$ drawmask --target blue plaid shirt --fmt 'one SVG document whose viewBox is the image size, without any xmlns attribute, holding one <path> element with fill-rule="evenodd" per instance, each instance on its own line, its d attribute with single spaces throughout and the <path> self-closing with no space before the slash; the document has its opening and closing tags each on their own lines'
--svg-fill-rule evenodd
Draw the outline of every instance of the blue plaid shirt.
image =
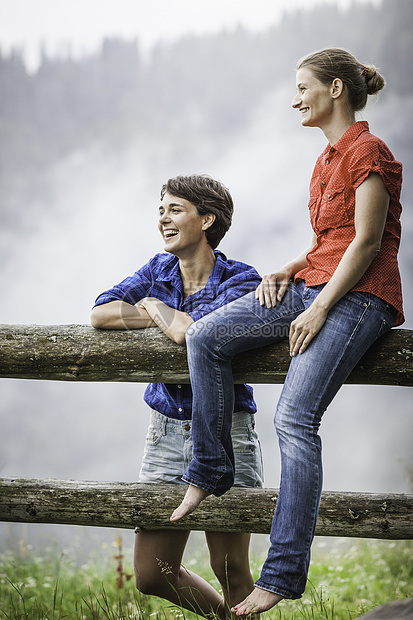
<svg viewBox="0 0 413 620">
<path fill-rule="evenodd" d="M 157 254 L 145 265 L 133 275 L 128 277 L 119 284 L 101 294 L 96 300 L 95 306 L 117 300 L 124 301 L 133 305 L 145 297 L 155 297 L 172 308 L 188 313 L 195 322 L 214 310 L 255 289 L 262 279 L 253 267 L 238 261 L 228 259 L 221 251 L 215 251 L 216 262 L 205 288 L 185 298 L 179 267 L 179 258 L 169 253 Z M 189 384 L 178 385 L 172 384 L 152 383 L 146 388 L 144 400 L 151 408 L 169 417 L 177 419 L 192 419 L 192 390 Z M 251 386 L 245 385 L 235 385 L 235 402 L 234 411 L 246 411 L 254 414 L 257 410 Z"/>
</svg>

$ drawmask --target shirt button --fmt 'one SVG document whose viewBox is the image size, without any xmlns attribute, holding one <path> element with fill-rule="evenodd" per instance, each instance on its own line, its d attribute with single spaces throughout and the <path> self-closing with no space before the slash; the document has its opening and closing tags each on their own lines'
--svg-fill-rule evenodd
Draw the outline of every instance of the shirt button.
<svg viewBox="0 0 413 620">
<path fill-rule="evenodd" d="M 178 411 L 181 412 L 184 410 L 180 407 L 179 409 L 178 407 Z"/>
<path fill-rule="evenodd" d="M 332 194 L 327 194 L 328 199 L 330 199 L 331 195 Z"/>
<path fill-rule="evenodd" d="M 330 160 L 327 159 L 326 162 L 326 164 L 330 164 Z"/>
<path fill-rule="evenodd" d="M 373 161 L 373 165 L 377 166 L 378 165 L 378 161 Z"/>
<path fill-rule="evenodd" d="M 181 389 L 182 386 L 179 384 L 177 386 L 178 389 Z"/>
<path fill-rule="evenodd" d="M 326 185 L 326 182 L 325 181 L 321 181 L 321 185 L 324 185 L 322 186 Z"/>
<path fill-rule="evenodd" d="M 189 431 L 191 428 L 189 424 L 187 424 L 184 426 L 184 430 L 186 431 Z"/>
</svg>

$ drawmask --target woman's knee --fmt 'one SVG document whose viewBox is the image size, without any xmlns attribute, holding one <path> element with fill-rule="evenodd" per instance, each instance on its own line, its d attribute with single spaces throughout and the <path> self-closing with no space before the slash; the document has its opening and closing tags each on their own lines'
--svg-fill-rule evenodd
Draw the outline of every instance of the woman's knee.
<svg viewBox="0 0 413 620">
<path fill-rule="evenodd" d="M 192 324 L 187 330 L 185 336 L 187 348 L 196 352 L 197 350 L 202 351 L 210 342 L 214 333 L 212 328 L 214 324 L 212 320 L 207 317 L 201 319 Z"/>
<path fill-rule="evenodd" d="M 280 449 L 282 457 L 290 458 L 299 461 L 312 461 L 319 458 L 321 450 L 321 440 L 318 434 L 319 426 L 319 421 L 311 411 L 297 411 L 291 411 L 289 407 L 283 407 L 282 405 L 277 407 L 276 413 L 274 419 L 274 423 L 279 442 Z"/>
<path fill-rule="evenodd" d="M 213 569 L 216 577 L 220 584 L 221 588 L 224 592 L 234 593 L 245 587 L 253 587 L 253 579 L 250 570 L 248 566 L 238 567 L 220 566 Z"/>
<path fill-rule="evenodd" d="M 176 583 L 176 577 L 171 567 L 161 560 L 157 559 L 157 555 L 153 555 L 146 557 L 141 554 L 135 554 L 134 570 L 136 587 L 142 594 L 158 596 L 162 596 L 165 591 Z"/>
<path fill-rule="evenodd" d="M 187 531 L 178 532 L 156 531 L 148 531 L 144 530 L 135 536 L 134 563 L 135 583 L 138 590 L 143 594 L 159 596 L 163 597 L 177 582 L 182 557 L 189 534 Z"/>
<path fill-rule="evenodd" d="M 227 555 L 225 556 L 211 557 L 210 560 L 211 567 L 216 577 L 221 585 L 224 589 L 232 588 L 233 589 L 237 588 L 247 580 L 251 579 L 251 575 L 249 565 L 248 558 Z"/>
<path fill-rule="evenodd" d="M 135 568 L 135 583 L 136 587 L 142 594 L 156 596 L 163 596 L 166 590 L 167 590 L 174 586 L 175 579 L 172 573 L 168 574 L 163 573 L 159 567 L 151 569 L 146 568 L 140 571 L 136 566 Z"/>
<path fill-rule="evenodd" d="M 142 594 L 151 595 L 155 592 L 152 591 L 157 587 L 157 578 L 148 571 L 139 571 L 135 566 L 135 586 Z"/>
<path fill-rule="evenodd" d="M 228 567 L 225 562 L 213 561 L 211 563 L 211 567 L 213 571 L 221 586 L 225 589 L 227 589 L 229 584 L 236 578 L 236 571 Z"/>
<path fill-rule="evenodd" d="M 278 402 L 274 418 L 274 426 L 277 434 L 280 439 L 295 435 L 297 432 L 297 417 L 294 411 L 294 406 L 282 400 L 282 395 Z"/>
</svg>

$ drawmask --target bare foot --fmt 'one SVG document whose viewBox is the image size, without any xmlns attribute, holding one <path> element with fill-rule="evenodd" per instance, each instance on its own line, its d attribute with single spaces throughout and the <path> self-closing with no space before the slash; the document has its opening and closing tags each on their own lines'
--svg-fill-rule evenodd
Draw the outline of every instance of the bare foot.
<svg viewBox="0 0 413 620">
<path fill-rule="evenodd" d="M 240 603 L 234 606 L 231 610 L 233 612 L 238 616 L 251 614 L 252 613 L 256 614 L 267 611 L 280 602 L 283 598 L 282 596 L 266 590 L 256 587 L 255 587 L 253 591 Z"/>
<path fill-rule="evenodd" d="M 182 502 L 175 510 L 170 517 L 170 521 L 174 522 L 191 513 L 195 510 L 202 500 L 206 498 L 210 493 L 196 486 L 191 484 L 189 485 L 184 498 Z"/>
</svg>

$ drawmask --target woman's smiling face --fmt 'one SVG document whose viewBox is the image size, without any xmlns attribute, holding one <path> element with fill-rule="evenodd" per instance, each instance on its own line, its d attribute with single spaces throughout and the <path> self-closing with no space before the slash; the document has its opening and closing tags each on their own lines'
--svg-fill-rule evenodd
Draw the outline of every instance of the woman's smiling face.
<svg viewBox="0 0 413 620">
<path fill-rule="evenodd" d="M 186 199 L 176 197 L 166 192 L 163 197 L 159 211 L 159 220 L 158 227 L 164 240 L 164 250 L 173 254 L 179 255 L 183 252 L 185 253 L 199 247 L 200 243 L 207 243 L 205 233 L 205 225 L 207 220 L 207 216 L 201 216 L 194 205 Z"/>
<path fill-rule="evenodd" d="M 333 100 L 331 86 L 324 84 L 316 78 L 313 72 L 308 67 L 302 67 L 297 71 L 296 78 L 296 94 L 292 102 L 292 107 L 299 110 L 302 114 L 302 118 L 301 122 L 303 126 L 317 127 L 321 128 L 330 122 L 332 116 L 333 106 Z"/>
</svg>

